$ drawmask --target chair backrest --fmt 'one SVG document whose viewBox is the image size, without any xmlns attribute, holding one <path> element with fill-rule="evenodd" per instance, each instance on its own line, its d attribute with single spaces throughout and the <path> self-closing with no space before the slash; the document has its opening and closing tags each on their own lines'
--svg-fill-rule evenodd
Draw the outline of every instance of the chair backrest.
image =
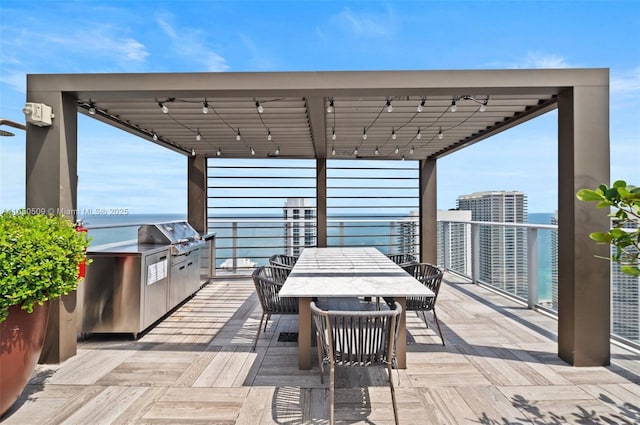
<svg viewBox="0 0 640 425">
<path fill-rule="evenodd" d="M 317 330 L 318 342 L 322 349 L 322 356 L 332 363 L 345 366 L 351 366 L 386 365 L 395 361 L 395 345 L 400 316 L 402 308 L 396 301 L 390 310 L 350 311 L 321 310 L 315 303 L 311 301 L 311 312 Z"/>
<path fill-rule="evenodd" d="M 401 266 L 409 265 L 411 264 L 415 264 L 418 262 L 415 256 L 411 254 L 390 254 L 386 256 L 393 261 L 395 263 Z"/>
<path fill-rule="evenodd" d="M 432 309 L 436 302 L 443 277 L 444 271 L 436 266 L 428 263 L 419 263 L 405 266 L 402 268 L 434 293 L 434 297 L 407 297 L 407 310 L 423 309 L 427 310 Z"/>
<path fill-rule="evenodd" d="M 270 257 L 269 260 L 270 265 L 273 265 L 282 267 L 293 268 L 293 267 L 297 261 L 298 257 L 284 254 L 275 254 Z"/>
<path fill-rule="evenodd" d="M 257 294 L 264 312 L 278 314 L 298 314 L 298 298 L 292 297 L 280 297 L 278 294 L 287 277 L 291 270 L 286 268 L 274 266 L 262 266 L 255 269 L 252 275 Z"/>
</svg>

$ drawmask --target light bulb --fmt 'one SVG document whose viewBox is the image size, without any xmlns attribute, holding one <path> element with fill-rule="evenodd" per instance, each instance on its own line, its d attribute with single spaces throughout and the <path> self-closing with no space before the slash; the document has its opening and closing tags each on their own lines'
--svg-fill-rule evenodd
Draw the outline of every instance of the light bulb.
<svg viewBox="0 0 640 425">
<path fill-rule="evenodd" d="M 275 151 L 275 155 L 279 155 L 280 154 L 280 150 L 278 146 Z"/>
<path fill-rule="evenodd" d="M 391 104 L 391 100 L 387 100 L 386 104 L 386 108 L 387 112 L 392 112 L 393 110 L 393 106 Z"/>
<path fill-rule="evenodd" d="M 236 140 L 239 141 L 241 140 L 241 136 L 240 131 L 238 128 L 236 136 Z"/>
<path fill-rule="evenodd" d="M 457 111 L 457 107 L 456 100 L 454 99 L 451 104 L 450 109 L 451 112 L 455 112 Z"/>
<path fill-rule="evenodd" d="M 252 156 L 255 155 L 255 151 L 252 146 L 250 149 L 250 152 Z"/>
<path fill-rule="evenodd" d="M 362 139 L 365 140 L 367 140 L 368 135 L 367 137 L 366 126 L 363 131 Z"/>
<path fill-rule="evenodd" d="M 257 102 L 256 100 L 256 108 L 258 112 L 259 114 L 260 112 L 260 114 L 264 112 L 264 108 L 263 107 L 258 100 Z"/>
<path fill-rule="evenodd" d="M 154 141 L 157 141 L 158 139 L 158 137 L 156 133 L 154 132 L 152 137 Z"/>
<path fill-rule="evenodd" d="M 401 158 L 402 161 L 406 160 L 405 159 L 404 153 Z"/>
<path fill-rule="evenodd" d="M 159 107 L 160 106 L 163 113 L 167 114 L 169 111 L 168 107 L 161 102 L 158 102 Z"/>
<path fill-rule="evenodd" d="M 272 135 L 270 129 L 268 131 L 267 140 L 270 141 L 272 140 Z"/>
<path fill-rule="evenodd" d="M 332 132 L 332 137 L 331 135 L 332 140 L 336 140 L 337 136 L 336 135 L 335 129 L 333 129 Z"/>
<path fill-rule="evenodd" d="M 200 141 L 201 139 L 201 134 L 199 130 L 198 129 L 195 139 L 197 140 L 195 141 Z"/>
<path fill-rule="evenodd" d="M 358 148 L 356 148 L 358 147 L 354 148 L 353 155 L 358 155 Z"/>
<path fill-rule="evenodd" d="M 488 99 L 484 101 L 480 106 L 479 111 L 481 112 L 485 112 L 487 108 Z"/>
<path fill-rule="evenodd" d="M 217 156 L 221 156 L 222 154 L 221 149 L 219 148 L 216 153 Z"/>
<path fill-rule="evenodd" d="M 396 140 L 397 136 L 394 129 L 392 129 L 392 134 L 391 136 L 393 140 Z"/>
<path fill-rule="evenodd" d="M 209 111 L 209 106 L 207 101 L 205 100 L 203 103 L 202 112 L 203 114 L 207 114 Z"/>
<path fill-rule="evenodd" d="M 335 147 L 332 147 L 331 155 L 332 154 L 334 157 L 336 154 L 336 152 Z"/>
<path fill-rule="evenodd" d="M 95 104 L 92 102 L 90 102 L 89 105 L 89 113 L 92 115 L 94 115 L 96 112 Z"/>
<path fill-rule="evenodd" d="M 195 149 L 192 148 L 191 153 L 192 156 L 196 156 L 196 152 Z"/>
<path fill-rule="evenodd" d="M 417 108 L 417 112 L 423 112 L 425 103 L 425 99 L 423 98 Z"/>
<path fill-rule="evenodd" d="M 377 145 L 374 152 L 374 155 L 378 156 L 379 154 L 379 149 Z"/>
<path fill-rule="evenodd" d="M 397 145 L 394 151 L 395 154 L 398 154 L 399 152 L 399 148 Z"/>
<path fill-rule="evenodd" d="M 334 103 L 333 99 L 331 99 L 328 106 L 327 107 L 327 113 L 332 113 L 334 109 Z"/>
<path fill-rule="evenodd" d="M 409 153 L 411 154 L 409 155 L 413 155 L 415 151 L 415 148 L 412 146 Z"/>
<path fill-rule="evenodd" d="M 422 137 L 421 131 L 419 128 L 416 135 L 416 139 L 420 140 Z"/>
<path fill-rule="evenodd" d="M 444 135 L 441 129 L 440 130 L 438 134 L 438 139 L 443 139 Z"/>
</svg>

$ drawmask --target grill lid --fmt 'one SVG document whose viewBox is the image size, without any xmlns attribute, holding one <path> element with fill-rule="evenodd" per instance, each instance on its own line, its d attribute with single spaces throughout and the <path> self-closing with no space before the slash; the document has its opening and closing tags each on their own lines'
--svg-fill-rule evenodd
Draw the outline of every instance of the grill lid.
<svg viewBox="0 0 640 425">
<path fill-rule="evenodd" d="M 138 230 L 138 243 L 143 244 L 168 244 L 172 245 L 172 255 L 179 255 L 200 247 L 206 243 L 202 241 L 198 232 L 189 224 L 185 221 L 150 224 L 141 225 Z"/>
</svg>

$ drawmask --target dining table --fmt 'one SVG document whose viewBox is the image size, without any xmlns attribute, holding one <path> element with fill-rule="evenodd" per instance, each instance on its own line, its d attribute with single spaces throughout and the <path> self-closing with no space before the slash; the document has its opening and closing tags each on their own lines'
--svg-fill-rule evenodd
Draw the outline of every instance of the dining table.
<svg viewBox="0 0 640 425">
<path fill-rule="evenodd" d="M 433 292 L 409 274 L 375 247 L 324 247 L 322 248 L 305 248 L 301 254 L 279 292 L 280 297 L 297 297 L 299 301 L 298 368 L 305 370 L 311 369 L 312 357 L 312 323 L 310 303 L 314 298 L 372 297 L 390 297 L 395 299 L 402 307 L 398 329 L 396 347 L 397 368 L 406 368 L 406 298 L 416 296 L 422 297 L 434 296 Z"/>
</svg>

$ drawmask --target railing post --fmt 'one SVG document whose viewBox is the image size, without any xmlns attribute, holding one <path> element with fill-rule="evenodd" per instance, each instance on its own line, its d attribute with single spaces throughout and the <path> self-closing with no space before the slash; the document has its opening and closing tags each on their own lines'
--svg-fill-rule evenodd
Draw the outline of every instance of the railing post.
<svg viewBox="0 0 640 425">
<path fill-rule="evenodd" d="M 472 259 L 472 282 L 476 284 L 479 280 L 480 258 L 480 224 L 471 223 L 471 229 Z"/>
<path fill-rule="evenodd" d="M 537 228 L 529 227 L 527 229 L 527 273 L 528 295 L 528 308 L 532 310 L 538 301 L 538 286 L 539 282 L 538 275 L 538 244 L 537 239 L 538 233 Z"/>
<path fill-rule="evenodd" d="M 395 228 L 395 221 L 391 221 L 390 224 L 390 254 L 396 254 L 396 245 L 394 244 Z"/>
<path fill-rule="evenodd" d="M 344 245 L 344 222 L 340 222 L 339 225 L 339 240 L 340 242 L 339 244 L 342 248 Z"/>
<path fill-rule="evenodd" d="M 237 262 L 238 256 L 237 247 L 238 229 L 237 222 L 233 222 L 232 225 L 232 267 L 235 273 L 236 270 L 237 272 Z"/>
<path fill-rule="evenodd" d="M 450 226 L 453 224 L 450 222 L 442 222 L 443 226 L 442 233 L 443 242 L 441 247 L 442 253 L 442 265 L 444 268 L 446 270 L 450 268 L 450 260 L 449 256 L 450 248 Z"/>
</svg>

